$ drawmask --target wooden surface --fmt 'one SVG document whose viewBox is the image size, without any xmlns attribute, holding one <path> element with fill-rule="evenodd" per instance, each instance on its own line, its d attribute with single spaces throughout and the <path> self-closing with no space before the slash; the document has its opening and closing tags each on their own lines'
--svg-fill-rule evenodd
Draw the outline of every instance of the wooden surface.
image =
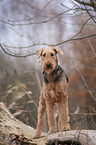
<svg viewBox="0 0 96 145">
<path fill-rule="evenodd" d="M 68 143 L 70 144 L 74 143 L 74 144 L 78 143 L 78 145 L 96 145 L 96 130 L 73 130 L 62 132 L 58 132 L 54 134 L 49 135 L 46 133 L 42 133 L 42 137 L 38 139 L 33 139 L 33 136 L 35 132 L 35 129 L 25 124 L 18 120 L 11 114 L 3 103 L 0 103 L 0 145 L 15 145 L 17 143 L 18 145 L 22 144 L 26 145 L 27 144 L 32 145 L 30 144 L 37 145 L 44 145 L 46 144 L 51 145 L 53 143 L 57 145 L 65 144 L 67 145 Z"/>
</svg>

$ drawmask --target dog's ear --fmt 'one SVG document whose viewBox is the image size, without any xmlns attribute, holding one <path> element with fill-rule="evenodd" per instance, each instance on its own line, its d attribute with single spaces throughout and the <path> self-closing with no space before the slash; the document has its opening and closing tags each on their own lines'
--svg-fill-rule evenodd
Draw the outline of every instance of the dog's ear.
<svg viewBox="0 0 96 145">
<path fill-rule="evenodd" d="M 57 47 L 52 47 L 59 55 L 63 55 L 63 52 L 61 48 Z"/>
<path fill-rule="evenodd" d="M 37 59 L 39 59 L 42 54 L 43 48 L 40 49 L 36 51 Z"/>
</svg>

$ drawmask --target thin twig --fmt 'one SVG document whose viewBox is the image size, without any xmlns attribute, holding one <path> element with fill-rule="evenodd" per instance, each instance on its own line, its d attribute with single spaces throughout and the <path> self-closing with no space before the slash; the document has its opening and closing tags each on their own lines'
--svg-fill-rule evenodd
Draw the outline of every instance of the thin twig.
<svg viewBox="0 0 96 145">
<path fill-rule="evenodd" d="M 96 113 L 69 113 L 69 115 L 78 115 L 91 116 L 96 116 Z"/>
<path fill-rule="evenodd" d="M 29 20 L 33 19 L 42 11 L 50 4 L 48 3 L 50 3 L 54 0 L 50 0 L 41 10 L 38 11 L 40 12 L 38 12 Z"/>
</svg>

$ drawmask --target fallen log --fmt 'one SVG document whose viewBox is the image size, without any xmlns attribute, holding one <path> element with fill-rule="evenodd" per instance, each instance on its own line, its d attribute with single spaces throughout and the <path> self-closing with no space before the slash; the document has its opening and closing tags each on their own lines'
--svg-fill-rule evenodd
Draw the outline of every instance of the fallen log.
<svg viewBox="0 0 96 145">
<path fill-rule="evenodd" d="M 73 130 L 62 132 L 58 132 L 54 134 L 49 135 L 46 133 L 42 132 L 42 134 L 41 138 L 35 139 L 33 139 L 33 136 L 35 132 L 35 129 L 23 123 L 14 117 L 8 110 L 5 105 L 1 102 L 0 105 L 0 145 L 16 145 L 14 144 L 21 145 L 96 145 L 96 130 Z"/>
</svg>

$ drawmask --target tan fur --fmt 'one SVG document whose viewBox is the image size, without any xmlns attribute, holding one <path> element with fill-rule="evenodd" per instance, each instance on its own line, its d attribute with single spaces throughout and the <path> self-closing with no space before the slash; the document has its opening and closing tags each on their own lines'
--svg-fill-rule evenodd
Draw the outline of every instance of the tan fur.
<svg viewBox="0 0 96 145">
<path fill-rule="evenodd" d="M 38 59 L 41 55 L 42 61 L 42 67 L 43 69 L 46 73 L 48 77 L 49 82 L 48 84 L 43 81 L 43 88 L 40 99 L 38 113 L 38 122 L 35 135 L 34 134 L 34 138 L 40 137 L 41 136 L 41 132 L 43 124 L 43 119 L 46 108 L 47 108 L 48 121 L 49 127 L 49 134 L 54 133 L 56 130 L 56 122 L 54 116 L 54 107 L 55 103 L 57 103 L 59 112 L 59 129 L 60 131 L 69 130 L 70 128 L 69 124 L 68 123 L 68 104 L 67 99 L 68 101 L 67 88 L 67 83 L 64 73 L 62 79 L 58 82 L 54 82 L 53 79 L 52 75 L 51 77 L 51 72 L 53 71 L 57 64 L 57 58 L 56 54 L 58 53 L 58 54 L 62 55 L 63 53 L 61 49 L 57 47 L 46 47 L 48 48 L 43 48 L 39 50 L 37 50 L 36 54 Z M 48 63 L 52 64 L 51 65 L 51 67 L 49 68 L 45 65 Z"/>
</svg>

